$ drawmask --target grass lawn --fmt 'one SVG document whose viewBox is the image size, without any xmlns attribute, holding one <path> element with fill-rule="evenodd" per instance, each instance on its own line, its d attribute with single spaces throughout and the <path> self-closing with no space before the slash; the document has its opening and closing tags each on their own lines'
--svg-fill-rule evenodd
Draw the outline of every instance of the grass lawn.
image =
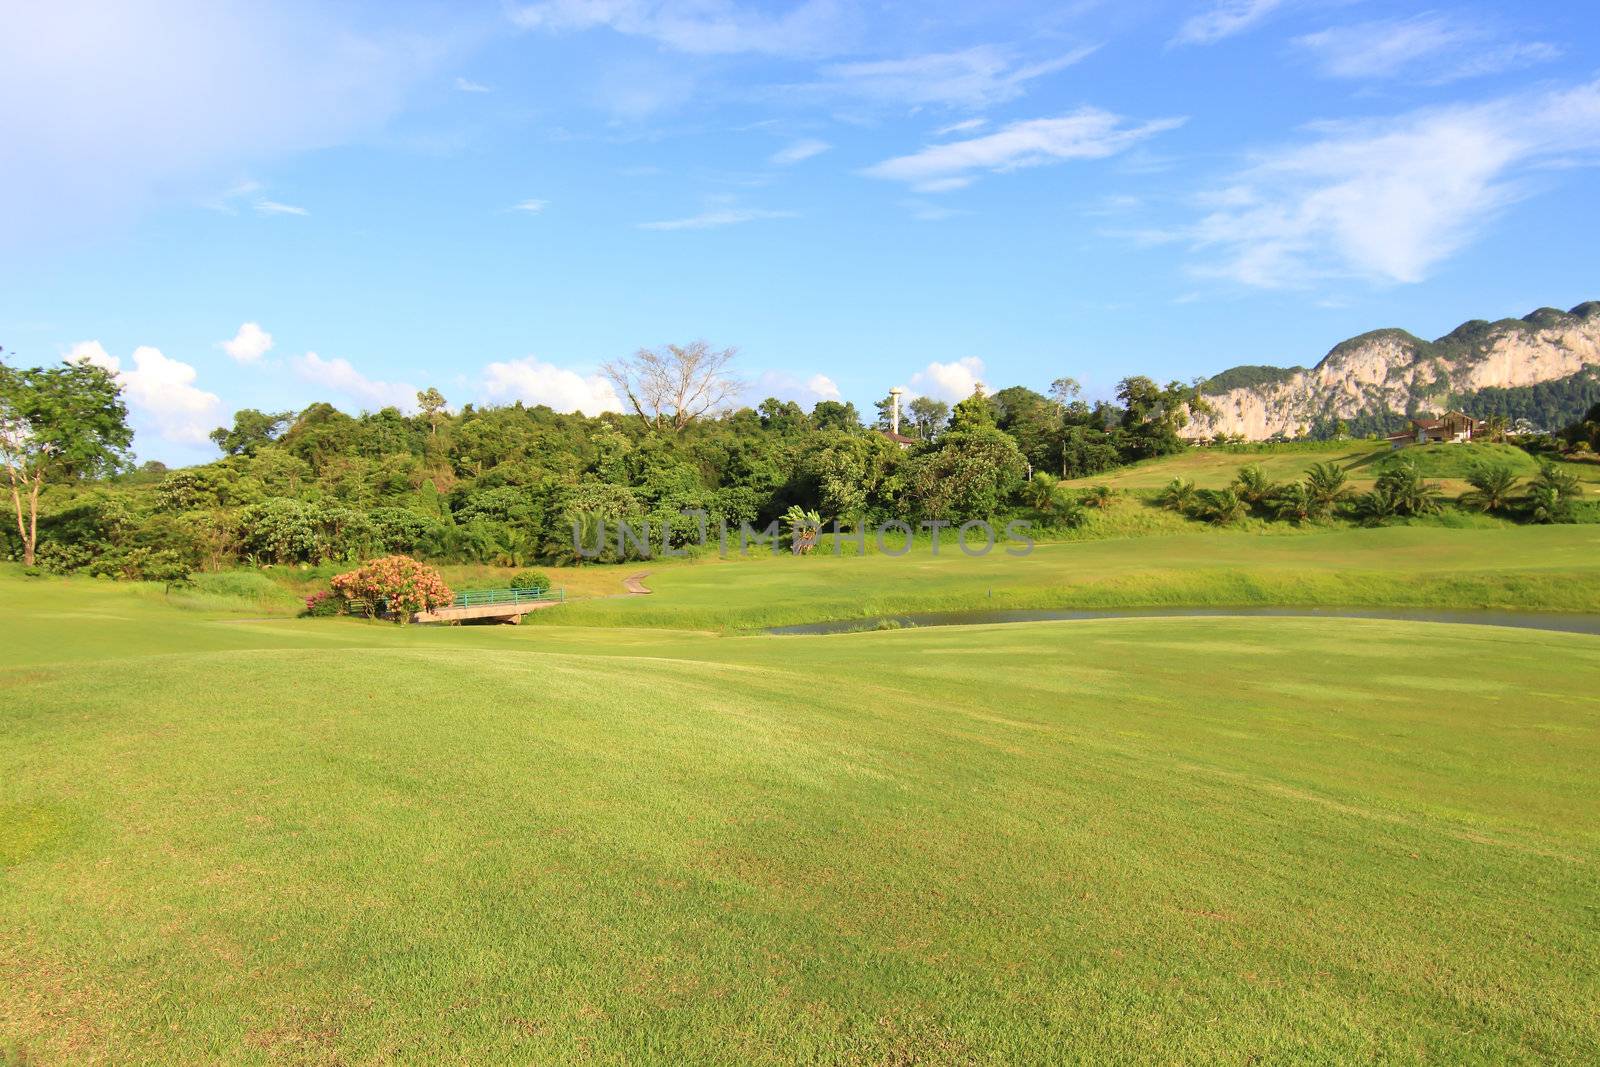
<svg viewBox="0 0 1600 1067">
<path fill-rule="evenodd" d="M 921 611 L 1068 607 L 1305 605 L 1511 608 L 1600 612 L 1600 526 L 1497 526 L 1467 529 L 1404 525 L 1377 529 L 1272 527 L 1269 531 L 1216 531 L 1128 499 L 1113 505 L 1120 512 L 1164 516 L 1182 524 L 1178 532 L 1039 545 L 1026 557 L 1009 556 L 1002 545 L 983 558 L 968 558 L 948 542 L 935 557 L 925 541 L 901 557 L 853 556 L 853 543 L 836 557 L 826 544 L 810 557 L 774 556 L 643 563 L 604 571 L 613 583 L 623 574 L 648 569 L 652 597 L 583 600 L 530 618 L 548 626 L 663 625 L 697 629 L 742 628 Z"/>
<path fill-rule="evenodd" d="M 104 584 L 0 578 L 12 627 L 0 654 L 0 1063 L 410 1063 L 1587 1062 L 1600 1042 L 1600 928 L 1595 911 L 1600 842 L 1600 638 L 1505 629 L 1349 620 L 1126 620 L 778 638 L 571 625 L 510 628 L 403 628 L 344 620 L 257 620 Z M 718 575 L 736 607 L 776 596 L 832 604 L 804 560 L 663 569 L 656 596 L 620 602 L 659 622 L 671 596 L 705 610 Z M 1594 548 L 1569 529 L 1570 540 L 1459 543 L 1458 571 L 1484 570 L 1513 549 L 1561 573 Z M 1387 549 L 1422 567 L 1441 550 L 1397 529 Z M 1240 555 L 1309 540 L 1241 539 Z M 1114 555 L 1065 563 L 1136 567 Z"/>
</svg>

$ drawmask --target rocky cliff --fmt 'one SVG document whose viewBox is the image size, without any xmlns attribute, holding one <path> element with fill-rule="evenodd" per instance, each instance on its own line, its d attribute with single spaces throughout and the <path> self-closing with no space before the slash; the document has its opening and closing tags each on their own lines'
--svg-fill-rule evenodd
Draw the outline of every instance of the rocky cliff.
<svg viewBox="0 0 1600 1067">
<path fill-rule="evenodd" d="M 1530 386 L 1572 377 L 1588 367 L 1600 366 L 1600 302 L 1588 302 L 1567 312 L 1545 307 L 1521 319 L 1468 322 L 1438 340 L 1427 342 L 1403 330 L 1385 329 L 1364 334 L 1337 345 L 1313 368 L 1240 367 L 1214 377 L 1202 389 L 1215 414 L 1196 416 L 1185 432 L 1192 437 L 1208 437 L 1226 433 L 1257 439 L 1327 430 L 1338 420 L 1382 423 L 1409 415 L 1441 411 L 1480 389 Z"/>
</svg>

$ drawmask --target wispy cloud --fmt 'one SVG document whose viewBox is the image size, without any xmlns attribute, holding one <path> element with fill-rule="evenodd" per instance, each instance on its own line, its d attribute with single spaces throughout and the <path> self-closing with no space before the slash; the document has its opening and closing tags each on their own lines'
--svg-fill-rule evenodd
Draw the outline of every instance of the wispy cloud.
<svg viewBox="0 0 1600 1067">
<path fill-rule="evenodd" d="M 769 163 L 780 166 L 790 166 L 819 155 L 829 150 L 832 146 L 826 142 L 815 139 L 805 139 L 794 142 L 770 156 Z"/>
<path fill-rule="evenodd" d="M 841 63 L 824 67 L 820 82 L 794 88 L 813 93 L 845 96 L 901 106 L 939 105 L 974 109 L 988 107 L 1018 98 L 1026 92 L 1028 82 L 1080 62 L 1097 49 L 1090 45 L 1039 61 L 1025 62 L 1011 49 L 987 44 L 958 51 L 920 55 L 907 58 Z M 950 131 L 972 128 L 957 124 Z"/>
<path fill-rule="evenodd" d="M 744 208 L 710 209 L 697 215 L 679 219 L 639 223 L 639 229 L 659 231 L 672 231 L 715 228 L 765 220 L 788 219 L 798 217 L 795 212 Z"/>
<path fill-rule="evenodd" d="M 405 411 L 416 411 L 417 387 L 406 383 L 396 383 L 369 378 L 358 370 L 347 360 L 341 358 L 325 359 L 312 350 L 289 361 L 296 374 L 304 380 L 339 393 L 376 408 L 393 406 Z"/>
<path fill-rule="evenodd" d="M 933 135 L 937 137 L 944 137 L 959 133 L 968 133 L 983 128 L 988 122 L 986 118 L 977 117 L 956 122 L 936 129 Z"/>
<path fill-rule="evenodd" d="M 623 35 L 646 37 L 679 52 L 705 55 L 750 53 L 790 56 L 812 56 L 834 54 L 850 36 L 858 18 L 852 6 L 839 0 L 804 0 L 780 15 L 714 0 L 541 0 L 512 9 L 511 19 L 524 29 L 561 33 L 605 28 Z"/>
<path fill-rule="evenodd" d="M 1107 158 L 1145 139 L 1183 124 L 1182 118 L 1167 118 L 1132 124 L 1116 114 L 1088 107 L 1062 117 L 1019 121 L 984 136 L 928 146 L 915 153 L 887 160 L 865 170 L 868 176 L 914 183 L 921 192 L 946 191 L 971 180 L 970 171 L 999 172 L 1069 160 Z"/>
<path fill-rule="evenodd" d="M 540 214 L 548 207 L 549 201 L 542 199 L 527 199 L 514 205 L 510 210 L 530 214 Z"/>
<path fill-rule="evenodd" d="M 1458 21 L 1435 13 L 1408 18 L 1375 20 L 1325 30 L 1294 39 L 1295 46 L 1313 59 L 1322 74 L 1331 77 L 1368 80 L 1410 78 L 1437 84 L 1503 72 L 1553 60 L 1561 54 L 1557 47 L 1543 42 L 1505 42 L 1490 28 Z"/>
<path fill-rule="evenodd" d="M 1569 90 L 1511 96 L 1476 105 L 1420 110 L 1386 120 L 1320 124 L 1310 128 L 1310 142 L 1261 153 L 1252 165 L 1210 196 L 1210 211 L 1194 226 L 1164 235 L 1216 256 L 1200 272 L 1257 287 L 1291 287 L 1328 277 L 1357 277 L 1384 284 L 1422 281 L 1433 268 L 1473 241 L 1507 206 L 1535 191 L 1528 180 L 1537 167 L 1600 151 L 1600 84 L 1599 80 Z"/>
<path fill-rule="evenodd" d="M 1171 43 L 1177 45 L 1208 45 L 1238 34 L 1254 27 L 1283 5 L 1284 0 L 1215 0 L 1209 8 L 1191 17 L 1183 23 Z"/>
<path fill-rule="evenodd" d="M 489 93 L 493 90 L 487 85 L 458 76 L 455 80 L 455 88 L 459 91 L 467 93 Z"/>
<path fill-rule="evenodd" d="M 309 212 L 306 208 L 264 198 L 255 200 L 253 207 L 259 214 L 268 215 L 308 216 Z"/>
</svg>

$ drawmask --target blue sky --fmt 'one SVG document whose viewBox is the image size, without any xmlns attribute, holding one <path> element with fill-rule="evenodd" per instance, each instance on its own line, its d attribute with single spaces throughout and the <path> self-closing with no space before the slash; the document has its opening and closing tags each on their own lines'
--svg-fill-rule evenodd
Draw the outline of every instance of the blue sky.
<svg viewBox="0 0 1600 1067">
<path fill-rule="evenodd" d="M 1359 0 L 993 3 L 671 0 L 333 4 L 70 0 L 0 6 L 0 343 L 26 364 L 78 353 L 116 367 L 126 383 L 142 457 L 185 463 L 214 455 L 203 434 L 242 406 L 285 409 L 328 398 L 351 411 L 409 401 L 418 387 L 437 385 L 453 403 L 522 400 L 593 412 L 614 402 L 595 365 L 643 346 L 700 338 L 737 347 L 751 397 L 844 398 L 866 409 L 893 384 L 954 400 L 979 379 L 993 388 L 1073 376 L 1102 397 L 1127 373 L 1187 379 L 1243 362 L 1312 363 L 1344 336 L 1392 324 L 1432 337 L 1463 321 L 1600 298 L 1596 162 L 1600 157 L 1600 30 L 1587 3 L 1436 4 Z"/>
</svg>

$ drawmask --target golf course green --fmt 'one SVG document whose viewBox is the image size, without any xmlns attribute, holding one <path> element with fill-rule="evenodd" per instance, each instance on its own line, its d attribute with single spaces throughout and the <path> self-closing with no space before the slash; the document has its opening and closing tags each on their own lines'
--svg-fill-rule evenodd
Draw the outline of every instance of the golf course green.
<svg viewBox="0 0 1600 1067">
<path fill-rule="evenodd" d="M 1577 527 L 1480 531 L 1389 529 L 1150 546 L 1042 545 L 1036 557 L 763 560 L 674 564 L 651 576 L 652 595 L 574 602 L 521 627 L 404 627 L 345 619 L 300 620 L 153 587 L 0 573 L 0 603 L 13 621 L 0 654 L 0 1063 L 363 1063 L 1586 1062 L 1599 1043 L 1600 637 L 1491 627 L 1342 619 L 1129 619 L 791 637 L 739 636 L 749 625 L 898 606 L 1016 605 L 1023 587 L 1163 590 L 1204 551 L 1193 588 L 1278 587 L 1296 567 L 1333 589 L 1446 601 L 1560 598 L 1569 610 L 1595 607 L 1595 535 Z"/>
</svg>

